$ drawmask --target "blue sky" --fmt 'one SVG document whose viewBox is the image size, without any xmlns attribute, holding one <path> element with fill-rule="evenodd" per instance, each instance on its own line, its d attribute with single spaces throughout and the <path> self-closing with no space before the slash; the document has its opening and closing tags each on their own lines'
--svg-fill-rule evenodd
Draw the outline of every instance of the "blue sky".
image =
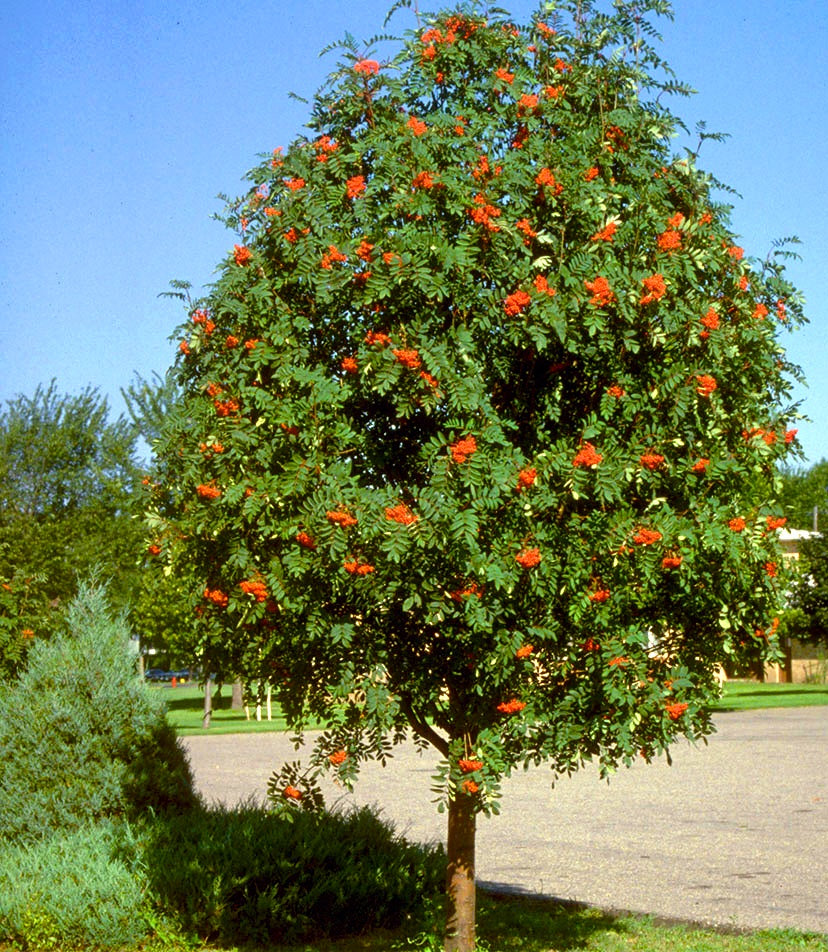
<svg viewBox="0 0 828 952">
<path fill-rule="evenodd" d="M 317 52 L 349 31 L 360 41 L 382 31 L 389 0 L 320 0 L 222 3 L 217 0 L 33 0 L 25 4 L 5 4 L 0 18 L 0 402 L 56 378 L 61 391 L 76 392 L 91 383 L 108 396 L 116 414 L 124 409 L 118 392 L 137 373 L 164 372 L 175 353 L 167 338 L 183 315 L 175 301 L 157 297 L 173 279 L 189 279 L 197 290 L 210 281 L 214 268 L 234 239 L 211 215 L 222 209 L 217 193 L 238 194 L 243 173 L 257 162 L 257 155 L 289 143 L 301 130 L 308 108 L 288 97 L 290 91 L 310 98 L 337 59 Z M 726 144 L 706 143 L 699 164 L 739 191 L 732 223 L 749 255 L 764 257 L 774 239 L 798 234 L 803 261 L 792 263 L 788 273 L 806 297 L 810 326 L 786 340 L 790 357 L 803 367 L 810 386 L 797 394 L 812 422 L 799 423 L 800 443 L 810 463 L 828 457 L 828 346 L 825 339 L 828 201 L 825 168 L 825 123 L 828 88 L 828 3 L 816 0 L 675 0 L 675 21 L 659 20 L 663 54 L 680 78 L 699 90 L 691 99 L 675 99 L 671 107 L 691 127 L 705 119 L 709 130 L 730 133 Z M 527 21 L 536 3 L 503 0 L 518 21 Z M 400 10 L 388 29 L 399 32 L 414 23 L 412 14 Z"/>
</svg>

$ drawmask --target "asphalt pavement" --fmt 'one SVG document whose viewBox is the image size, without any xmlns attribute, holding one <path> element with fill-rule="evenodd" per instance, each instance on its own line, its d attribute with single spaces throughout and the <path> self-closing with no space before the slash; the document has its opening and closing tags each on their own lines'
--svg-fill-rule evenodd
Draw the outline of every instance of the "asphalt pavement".
<svg viewBox="0 0 828 952">
<path fill-rule="evenodd" d="M 500 816 L 480 819 L 477 840 L 477 878 L 484 887 L 575 901 L 607 910 L 646 913 L 662 918 L 738 929 L 791 928 L 828 934 L 828 706 L 725 713 L 716 716 L 717 732 L 706 745 L 677 744 L 670 767 L 664 761 L 620 770 L 607 784 L 592 767 L 552 784 L 548 768 L 517 773 L 505 782 Z M 233 805 L 245 799 L 264 799 L 268 777 L 281 763 L 301 758 L 285 734 L 261 733 L 184 737 L 199 792 L 208 800 Z M 365 765 L 353 795 L 330 786 L 326 800 L 376 805 L 409 839 L 425 842 L 445 841 L 445 815 L 437 813 L 429 783 L 438 756 L 408 744 L 398 747 L 387 766 Z"/>
</svg>

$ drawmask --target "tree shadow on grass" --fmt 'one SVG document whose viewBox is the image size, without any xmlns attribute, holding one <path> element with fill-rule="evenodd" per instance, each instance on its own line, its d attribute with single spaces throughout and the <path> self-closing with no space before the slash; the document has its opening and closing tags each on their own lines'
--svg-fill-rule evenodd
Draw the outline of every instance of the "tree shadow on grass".
<svg viewBox="0 0 828 952">
<path fill-rule="evenodd" d="M 199 697 L 195 699 L 186 695 L 176 695 L 174 691 L 171 691 L 164 696 L 165 705 L 168 710 L 175 710 L 180 711 L 185 710 L 200 713 L 203 709 L 203 697 Z M 224 696 L 214 694 L 212 698 L 212 711 L 215 712 L 219 710 L 231 710 L 232 704 L 232 699 L 230 695 Z M 243 715 L 243 710 L 238 711 Z"/>
<path fill-rule="evenodd" d="M 628 932 L 628 927 L 621 917 L 575 902 L 534 896 L 510 889 L 505 892 L 499 884 L 487 883 L 480 890 L 478 914 L 478 935 L 493 948 L 501 950 L 519 949 L 523 952 L 541 952 L 553 948 L 562 952 L 587 948 L 592 938 L 598 933 L 609 932 L 620 934 Z"/>
</svg>

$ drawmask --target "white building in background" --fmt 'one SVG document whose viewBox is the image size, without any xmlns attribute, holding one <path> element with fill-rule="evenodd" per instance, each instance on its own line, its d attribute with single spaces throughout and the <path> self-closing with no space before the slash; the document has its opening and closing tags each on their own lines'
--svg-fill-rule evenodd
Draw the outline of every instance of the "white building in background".
<svg viewBox="0 0 828 952">
<path fill-rule="evenodd" d="M 798 559 L 800 546 L 802 542 L 821 535 L 820 533 L 809 530 L 795 529 L 782 529 L 779 538 L 782 547 L 783 553 L 786 557 Z"/>
</svg>

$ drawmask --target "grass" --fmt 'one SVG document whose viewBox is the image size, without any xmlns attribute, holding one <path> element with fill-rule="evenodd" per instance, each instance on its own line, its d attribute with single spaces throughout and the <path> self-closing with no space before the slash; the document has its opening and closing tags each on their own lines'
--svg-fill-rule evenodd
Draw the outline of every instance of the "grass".
<svg viewBox="0 0 828 952">
<path fill-rule="evenodd" d="M 594 909 L 563 906 L 552 901 L 519 897 L 486 897 L 481 904 L 478 928 L 484 944 L 491 952 L 566 952 L 573 949 L 588 952 L 789 952 L 802 949 L 823 952 L 828 949 L 825 936 L 808 935 L 790 930 L 779 930 L 741 934 L 681 925 L 658 923 L 649 918 L 610 913 Z"/>
<path fill-rule="evenodd" d="M 804 933 L 786 929 L 738 933 L 691 926 L 659 923 L 650 919 L 559 905 L 551 901 L 521 897 L 497 897 L 481 895 L 479 900 L 478 931 L 478 952 L 644 952 L 828 952 L 828 936 Z M 416 935 L 380 930 L 367 935 L 287 946 L 267 944 L 267 948 L 250 946 L 217 946 L 169 933 L 141 945 L 140 949 L 119 949 L 118 952 L 409 952 L 437 952 L 443 947 L 434 929 Z M 0 942 L 0 952 L 19 952 L 18 948 Z"/>
<path fill-rule="evenodd" d="M 828 952 L 828 936 L 798 932 L 794 930 L 775 930 L 738 933 L 684 925 L 658 923 L 651 919 L 562 905 L 553 901 L 516 896 L 493 896 L 481 893 L 478 904 L 478 952 L 640 952 Z M 376 931 L 364 936 L 287 946 L 268 945 L 267 952 L 404 952 L 417 950 L 436 952 L 443 947 L 434 929 L 412 936 L 402 932 Z M 149 942 L 142 952 L 263 952 L 257 948 L 202 946 L 182 941 L 180 945 L 170 935 L 162 943 Z"/>
<path fill-rule="evenodd" d="M 255 707 L 251 707 L 249 721 L 244 710 L 231 709 L 231 687 L 227 685 L 223 687 L 221 696 L 217 698 L 214 690 L 211 723 L 209 730 L 204 731 L 202 724 L 204 693 L 203 687 L 193 682 L 172 686 L 168 684 L 156 686 L 152 690 L 163 692 L 167 706 L 169 721 L 181 736 L 206 733 L 213 734 L 240 733 L 287 730 L 286 722 L 278 706 L 274 704 L 272 709 L 273 719 L 267 722 L 265 708 L 262 709 L 262 720 L 257 722 Z"/>
<path fill-rule="evenodd" d="M 203 688 L 192 682 L 174 687 L 167 685 L 157 686 L 153 689 L 164 693 L 168 709 L 168 719 L 180 735 L 241 733 L 269 731 L 286 731 L 287 725 L 277 705 L 273 704 L 273 719 L 267 722 L 264 707 L 261 721 L 255 720 L 255 708 L 250 708 L 250 720 L 244 710 L 231 710 L 230 686 L 225 686 L 221 697 L 214 698 L 211 725 L 208 732 L 202 728 Z M 828 705 L 828 684 L 777 684 L 746 681 L 733 681 L 725 683 L 724 694 L 715 707 L 721 711 L 750 710 L 782 707 Z"/>
<path fill-rule="evenodd" d="M 724 693 L 716 706 L 718 710 L 727 711 L 806 706 L 828 705 L 828 684 L 810 684 L 764 683 L 745 681 L 732 681 L 725 684 Z"/>
</svg>

